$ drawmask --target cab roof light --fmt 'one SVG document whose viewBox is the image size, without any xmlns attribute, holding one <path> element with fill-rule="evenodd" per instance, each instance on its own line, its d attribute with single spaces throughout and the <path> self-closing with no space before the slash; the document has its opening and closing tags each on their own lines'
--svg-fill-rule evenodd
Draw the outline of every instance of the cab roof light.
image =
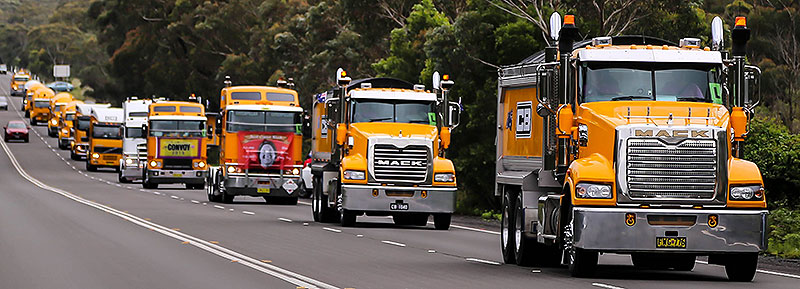
<svg viewBox="0 0 800 289">
<path fill-rule="evenodd" d="M 592 46 L 599 47 L 604 47 L 611 46 L 612 44 L 612 38 L 610 37 L 597 37 L 592 39 Z"/>
<path fill-rule="evenodd" d="M 682 38 L 684 39 L 680 39 L 680 47 L 685 48 L 699 48 L 700 46 L 701 40 L 697 38 Z"/>
<path fill-rule="evenodd" d="M 564 20 L 563 25 L 575 25 L 575 20 L 574 15 L 569 15 L 569 14 L 564 16 Z"/>
<path fill-rule="evenodd" d="M 746 17 L 736 17 L 735 20 L 735 27 L 746 27 Z"/>
<path fill-rule="evenodd" d="M 361 86 L 359 86 L 363 89 L 368 89 L 372 88 L 372 84 L 370 83 L 361 83 Z"/>
<path fill-rule="evenodd" d="M 413 87 L 414 90 L 417 91 L 423 91 L 425 90 L 425 86 L 421 84 L 415 84 Z"/>
</svg>

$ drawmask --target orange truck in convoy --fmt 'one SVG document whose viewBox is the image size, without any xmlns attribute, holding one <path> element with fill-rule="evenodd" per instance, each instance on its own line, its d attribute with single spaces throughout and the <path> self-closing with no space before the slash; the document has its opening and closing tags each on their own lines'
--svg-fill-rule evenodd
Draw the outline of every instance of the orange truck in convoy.
<svg viewBox="0 0 800 289">
<path fill-rule="evenodd" d="M 207 153 L 206 149 L 207 137 L 205 109 L 203 105 L 195 102 L 173 101 L 164 101 L 150 103 L 147 124 L 143 126 L 147 141 L 147 164 L 143 171 L 143 187 L 149 189 L 157 188 L 159 184 L 182 183 L 189 189 L 204 189 L 207 172 Z"/>
<path fill-rule="evenodd" d="M 50 109 L 50 101 L 55 95 L 54 91 L 46 87 L 42 87 L 37 89 L 34 93 L 31 101 L 29 101 L 30 113 L 30 121 L 31 125 L 36 125 L 42 122 L 47 123 L 49 119 Z"/>
<path fill-rule="evenodd" d="M 339 222 L 344 226 L 353 226 L 358 215 L 391 216 L 396 224 L 426 226 L 430 215 L 433 215 L 434 227 L 439 230 L 449 230 L 451 214 L 455 211 L 456 191 L 456 178 L 454 166 L 444 153 L 450 144 L 450 131 L 458 125 L 459 104 L 450 102 L 446 93 L 453 83 L 446 75 L 439 79 L 434 75 L 434 92 L 426 91 L 424 85 L 414 85 L 402 80 L 390 78 L 373 78 L 351 81 L 344 70 L 338 69 L 336 76 L 338 86 L 315 97 L 312 121 L 312 144 L 313 160 L 311 164 L 313 189 L 312 211 L 315 222 Z"/>
<path fill-rule="evenodd" d="M 100 107 L 96 106 L 91 108 L 91 120 L 87 134 L 88 138 L 88 145 L 86 161 L 86 171 L 96 171 L 100 168 L 112 168 L 118 171 L 120 162 L 122 158 L 122 130 L 121 128 L 124 117 L 123 110 L 120 108 Z"/>
<path fill-rule="evenodd" d="M 209 201 L 231 203 L 235 196 L 247 196 L 262 197 L 269 203 L 296 204 L 302 164 L 302 121 L 303 111 L 299 104 L 297 92 L 287 87 L 249 86 L 231 86 L 230 80 L 226 80 L 226 87 L 221 90 L 219 122 L 215 132 L 219 139 L 219 167 L 210 167 L 207 191 Z"/>
<path fill-rule="evenodd" d="M 502 198 L 501 246 L 505 263 L 551 265 L 566 264 L 572 276 L 591 276 L 596 270 L 599 253 L 630 254 L 635 267 L 684 271 L 693 270 L 697 256 L 708 256 L 708 263 L 723 265 L 730 280 L 751 282 L 756 271 L 758 254 L 766 249 L 767 213 L 762 177 L 756 164 L 742 159 L 748 122 L 759 100 L 751 95 L 761 71 L 746 63 L 745 47 L 750 34 L 744 18 L 738 18 L 732 30 L 732 52 L 722 52 L 722 21 L 717 17 L 712 23 L 711 48 L 701 46 L 701 39 L 685 38 L 676 43 L 644 36 L 626 37 L 600 37 L 578 42 L 578 30 L 573 16 L 567 14 L 562 25 L 557 13 L 551 19 L 553 36 L 558 43 L 516 65 L 500 68 L 498 80 L 496 194 Z"/>
<path fill-rule="evenodd" d="M 70 148 L 70 156 L 72 160 L 82 160 L 88 156 L 89 146 L 89 134 L 88 134 L 92 121 L 92 111 L 93 107 L 106 108 L 110 107 L 110 104 L 90 104 L 80 103 L 76 105 L 76 113 L 73 122 L 71 134 L 73 139 L 70 143 L 69 150 Z"/>
<path fill-rule="evenodd" d="M 76 100 L 68 103 L 60 113 L 59 119 L 58 132 L 58 145 L 59 149 L 65 150 L 70 148 L 70 143 L 75 140 L 72 135 L 73 126 L 77 111 L 77 105 L 84 103 L 80 100 Z"/>
<path fill-rule="evenodd" d="M 24 85 L 25 83 L 30 80 L 31 76 L 26 70 L 21 70 L 14 74 L 11 80 L 11 93 L 10 91 L 11 96 L 21 96 L 25 94 Z"/>
<path fill-rule="evenodd" d="M 72 95 L 66 92 L 60 92 L 55 95 L 50 101 L 50 109 L 48 117 L 48 136 L 53 137 L 58 137 L 58 130 L 60 122 L 61 111 L 65 108 L 68 103 L 74 100 Z"/>
</svg>

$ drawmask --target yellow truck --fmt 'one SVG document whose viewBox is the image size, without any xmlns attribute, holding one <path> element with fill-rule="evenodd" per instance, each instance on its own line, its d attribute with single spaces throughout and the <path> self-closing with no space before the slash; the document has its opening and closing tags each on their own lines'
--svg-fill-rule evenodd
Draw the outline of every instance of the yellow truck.
<svg viewBox="0 0 800 289">
<path fill-rule="evenodd" d="M 446 77 L 438 81 L 434 77 L 434 92 L 426 91 L 424 85 L 416 85 L 394 78 L 368 78 L 354 81 L 340 68 L 336 75 L 337 88 L 315 95 L 312 122 L 312 172 L 313 194 L 312 209 L 314 220 L 320 222 L 339 222 L 344 226 L 354 226 L 357 216 L 364 214 L 372 216 L 392 216 L 396 224 L 425 226 L 432 214 L 435 228 L 441 230 L 449 229 L 452 214 L 455 210 L 456 190 L 455 170 L 452 162 L 444 154 L 450 143 L 450 131 L 458 125 L 459 104 L 449 101 L 447 93 L 453 82 Z"/>
<path fill-rule="evenodd" d="M 24 84 L 29 81 L 31 77 L 29 73 L 25 70 L 21 70 L 14 74 L 11 80 L 11 96 L 23 96 L 25 92 L 24 88 Z"/>
<path fill-rule="evenodd" d="M 59 149 L 65 150 L 70 148 L 70 143 L 74 141 L 72 134 L 73 126 L 77 111 L 77 105 L 84 102 L 77 100 L 69 102 L 59 114 L 59 124 L 57 129 L 58 133 L 58 145 Z"/>
<path fill-rule="evenodd" d="M 297 92 L 289 88 L 260 86 L 230 86 L 229 79 L 221 92 L 219 122 L 215 132 L 219 140 L 219 154 L 220 166 L 210 167 L 207 191 L 209 201 L 231 203 L 235 196 L 244 196 L 263 197 L 267 203 L 296 204 L 298 199 L 299 175 L 302 168 L 302 122 L 303 110 L 300 106 Z"/>
<path fill-rule="evenodd" d="M 204 189 L 207 173 L 207 153 L 206 148 L 207 138 L 205 109 L 202 104 L 193 102 L 171 101 L 150 103 L 147 124 L 142 127 L 147 137 L 147 164 L 144 168 L 142 186 L 147 189 L 155 189 L 160 184 L 181 183 L 185 184 L 187 189 Z"/>
<path fill-rule="evenodd" d="M 73 139 L 70 143 L 70 156 L 72 160 L 82 160 L 88 156 L 89 137 L 88 133 L 92 120 L 91 116 L 92 112 L 92 108 L 97 107 L 102 108 L 106 108 L 110 107 L 110 104 L 89 104 L 81 103 L 76 105 L 76 113 L 73 122 L 71 134 Z"/>
<path fill-rule="evenodd" d="M 32 97 L 31 101 L 29 101 L 30 111 L 30 121 L 31 125 L 36 125 L 42 122 L 47 123 L 50 112 L 50 101 L 55 95 L 54 90 L 44 87 L 37 89 L 34 93 Z"/>
<path fill-rule="evenodd" d="M 21 95 L 23 96 L 22 105 L 20 108 L 20 110 L 25 112 L 25 118 L 29 118 L 30 109 L 29 104 L 32 100 L 34 93 L 34 91 L 38 89 L 46 86 L 38 81 L 34 80 L 29 80 L 31 81 L 26 82 L 24 86 L 24 93 Z"/>
<path fill-rule="evenodd" d="M 47 126 L 48 124 L 48 136 L 53 137 L 57 137 L 60 123 L 60 119 L 62 108 L 63 110 L 67 103 L 73 101 L 73 96 L 66 92 L 60 92 L 55 95 L 50 101 L 50 105 Z"/>
<path fill-rule="evenodd" d="M 118 171 L 120 161 L 122 157 L 122 130 L 121 128 L 124 117 L 123 110 L 119 108 L 92 107 L 91 112 L 91 116 L 89 128 L 87 133 L 88 137 L 88 145 L 86 163 L 86 171 L 96 171 L 101 167 L 112 168 Z"/>
<path fill-rule="evenodd" d="M 750 33 L 744 18 L 738 18 L 732 31 L 732 50 L 730 54 L 722 51 L 722 22 L 717 18 L 712 23 L 711 47 L 701 47 L 701 39 L 685 38 L 676 43 L 644 36 L 626 37 L 601 37 L 577 42 L 578 31 L 573 16 L 566 15 L 562 26 L 558 13 L 551 17 L 552 33 L 558 43 L 516 65 L 500 68 L 498 81 L 496 194 L 502 197 L 501 248 L 505 263 L 552 265 L 560 263 L 567 265 L 572 276 L 592 276 L 598 264 L 598 253 L 630 254 L 635 267 L 692 271 L 697 256 L 708 256 L 708 263 L 723 265 L 730 280 L 751 282 L 756 271 L 758 254 L 766 249 L 766 206 L 762 177 L 756 164 L 742 159 L 748 122 L 760 98 L 751 98 L 760 69 L 746 64 L 744 51 Z"/>
</svg>

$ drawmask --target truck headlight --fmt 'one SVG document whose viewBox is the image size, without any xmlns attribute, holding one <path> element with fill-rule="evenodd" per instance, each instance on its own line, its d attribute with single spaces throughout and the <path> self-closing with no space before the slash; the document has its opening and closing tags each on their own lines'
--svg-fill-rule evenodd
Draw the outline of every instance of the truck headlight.
<svg viewBox="0 0 800 289">
<path fill-rule="evenodd" d="M 351 180 L 363 180 L 367 177 L 364 171 L 349 170 L 347 170 L 342 174 L 344 175 L 344 179 Z"/>
<path fill-rule="evenodd" d="M 438 173 L 434 175 L 434 181 L 437 182 L 454 182 L 455 180 L 455 174 L 453 173 Z"/>
<path fill-rule="evenodd" d="M 763 199 L 764 193 L 764 188 L 759 185 L 752 185 L 750 186 L 739 186 L 731 187 L 730 194 L 730 199 L 735 200 L 759 200 Z"/>
<path fill-rule="evenodd" d="M 227 166 L 227 169 L 226 169 L 228 173 L 241 173 L 242 171 L 241 169 L 236 166 Z"/>
<path fill-rule="evenodd" d="M 300 171 L 298 168 L 293 168 L 291 172 L 292 172 L 293 175 L 299 175 Z"/>
<path fill-rule="evenodd" d="M 50 121 L 51 125 L 55 126 L 55 125 L 59 124 L 58 123 L 56 119 L 51 119 Z"/>
<path fill-rule="evenodd" d="M 576 187 L 576 196 L 580 198 L 605 199 L 609 199 L 612 197 L 610 185 L 597 184 L 585 183 L 579 183 Z"/>
<path fill-rule="evenodd" d="M 150 161 L 149 165 L 151 166 L 149 167 L 156 168 L 160 168 L 162 164 L 160 161 L 152 160 L 153 161 Z"/>
<path fill-rule="evenodd" d="M 207 164 L 203 161 L 199 161 L 197 165 L 200 168 L 204 168 L 206 165 Z"/>
<path fill-rule="evenodd" d="M 67 135 L 69 134 L 69 129 L 65 128 L 64 128 L 61 130 L 62 134 Z"/>
<path fill-rule="evenodd" d="M 125 158 L 125 163 L 128 165 L 134 164 L 132 163 L 134 162 L 133 159 L 129 158 Z"/>
<path fill-rule="evenodd" d="M 92 153 L 92 158 L 96 159 L 100 157 L 101 156 L 97 153 Z"/>
</svg>

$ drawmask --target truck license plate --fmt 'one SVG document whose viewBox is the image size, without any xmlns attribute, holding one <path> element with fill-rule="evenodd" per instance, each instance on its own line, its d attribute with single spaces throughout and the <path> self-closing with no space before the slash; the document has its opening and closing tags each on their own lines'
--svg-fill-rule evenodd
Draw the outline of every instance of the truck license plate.
<svg viewBox="0 0 800 289">
<path fill-rule="evenodd" d="M 257 188 L 257 193 L 262 193 L 269 194 L 270 192 L 270 188 Z"/>
<path fill-rule="evenodd" d="M 686 237 L 656 237 L 656 248 L 672 248 L 685 249 L 686 247 Z"/>
<path fill-rule="evenodd" d="M 182 174 L 173 174 L 173 177 L 182 177 Z"/>
<path fill-rule="evenodd" d="M 390 210 L 408 210 L 409 208 L 409 204 L 403 203 L 391 203 L 390 206 Z"/>
</svg>

